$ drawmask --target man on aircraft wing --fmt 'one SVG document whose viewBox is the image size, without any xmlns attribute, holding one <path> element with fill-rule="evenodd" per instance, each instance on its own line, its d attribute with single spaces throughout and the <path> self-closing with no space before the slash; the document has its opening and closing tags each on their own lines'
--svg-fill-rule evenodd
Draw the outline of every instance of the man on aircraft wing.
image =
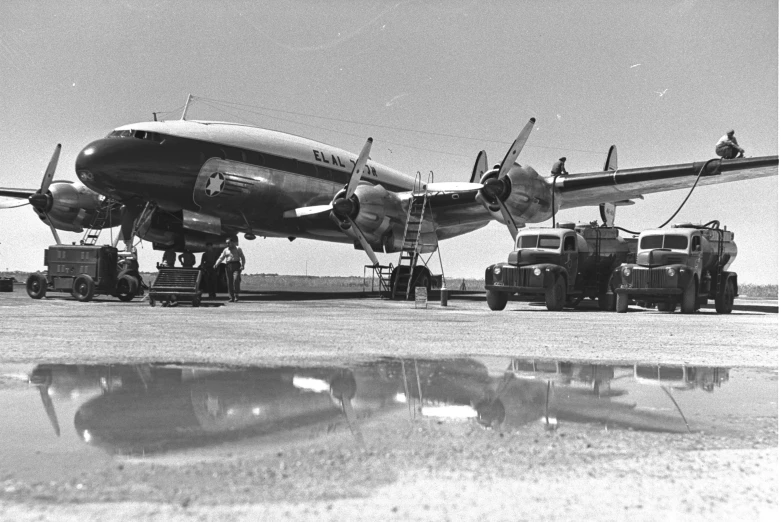
<svg viewBox="0 0 783 522">
<path fill-rule="evenodd" d="M 744 158 L 744 150 L 739 146 L 734 134 L 734 129 L 730 130 L 717 142 L 715 151 L 718 156 L 724 159 L 733 159 L 737 157 Z"/>
</svg>

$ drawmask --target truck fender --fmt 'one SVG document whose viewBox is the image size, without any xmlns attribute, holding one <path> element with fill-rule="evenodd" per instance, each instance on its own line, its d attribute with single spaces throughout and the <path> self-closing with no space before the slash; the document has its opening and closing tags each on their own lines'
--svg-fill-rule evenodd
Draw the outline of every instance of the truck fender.
<svg viewBox="0 0 783 522">
<path fill-rule="evenodd" d="M 686 289 L 691 280 L 695 280 L 696 287 L 699 288 L 699 279 L 698 274 L 695 273 L 694 270 L 686 265 L 673 265 L 672 268 L 678 270 L 679 274 L 678 281 L 678 285 L 682 290 Z"/>
<path fill-rule="evenodd" d="M 567 271 L 562 266 L 556 265 L 546 264 L 548 265 L 542 265 L 541 267 L 544 273 L 544 287 L 549 288 L 556 283 L 557 278 L 561 276 L 565 278 L 566 284 L 568 280 L 567 275 Z"/>
<path fill-rule="evenodd" d="M 733 272 L 723 272 L 721 278 L 721 288 L 724 288 L 728 281 L 732 281 L 734 285 L 734 297 L 737 297 L 739 295 L 738 290 L 737 274 Z"/>
</svg>

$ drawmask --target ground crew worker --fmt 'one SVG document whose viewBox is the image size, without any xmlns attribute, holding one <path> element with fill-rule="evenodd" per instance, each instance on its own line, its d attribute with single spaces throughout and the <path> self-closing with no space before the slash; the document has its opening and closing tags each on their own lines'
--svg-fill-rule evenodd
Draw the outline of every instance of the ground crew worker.
<svg viewBox="0 0 783 522">
<path fill-rule="evenodd" d="M 551 170 L 551 176 L 566 176 L 570 174 L 565 170 L 565 165 L 566 157 L 562 157 L 556 162 L 555 162 Z"/>
<path fill-rule="evenodd" d="M 175 266 L 176 258 L 176 253 L 174 249 L 167 249 L 163 255 L 162 262 L 160 263 L 159 268 L 163 267 L 164 268 L 171 268 Z"/>
<path fill-rule="evenodd" d="M 216 263 L 219 254 L 210 241 L 206 245 L 206 251 L 202 254 L 200 267 L 204 273 L 204 279 L 209 298 L 215 298 L 218 285 L 218 272 L 215 268 Z"/>
<path fill-rule="evenodd" d="M 245 257 L 243 251 L 238 246 L 238 240 L 236 236 L 226 239 L 226 246 L 218 260 L 214 266 L 215 270 L 221 262 L 225 262 L 226 268 L 226 276 L 228 287 L 230 302 L 238 302 L 241 280 L 241 272 L 244 268 L 245 264 Z"/>
<path fill-rule="evenodd" d="M 733 159 L 739 157 L 744 157 L 744 149 L 739 146 L 735 137 L 734 136 L 734 130 L 731 129 L 717 142 L 715 151 L 718 156 L 724 159 Z"/>
<path fill-rule="evenodd" d="M 182 267 L 187 268 L 194 268 L 196 260 L 195 256 L 190 250 L 185 250 L 178 258 Z"/>
</svg>

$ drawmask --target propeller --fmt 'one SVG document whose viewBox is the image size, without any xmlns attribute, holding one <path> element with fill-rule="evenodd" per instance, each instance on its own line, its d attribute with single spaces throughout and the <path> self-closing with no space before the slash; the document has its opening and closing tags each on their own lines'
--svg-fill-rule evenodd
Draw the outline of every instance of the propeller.
<svg viewBox="0 0 783 522">
<path fill-rule="evenodd" d="M 483 188 L 476 194 L 476 200 L 481 203 L 489 210 L 492 203 L 497 204 L 506 225 L 511 235 L 515 240 L 519 229 L 510 212 L 501 197 L 506 189 L 505 177 L 516 161 L 529 137 L 536 122 L 535 118 L 531 118 L 522 130 L 507 152 L 503 160 L 497 168 L 497 172 L 490 171 L 483 175 Z M 471 180 L 472 183 L 482 168 L 486 170 L 486 151 L 481 151 L 477 158 Z"/>
<path fill-rule="evenodd" d="M 49 226 L 57 244 L 61 244 L 59 236 L 54 226 L 49 218 L 48 213 L 52 206 L 53 202 L 53 198 L 49 188 L 53 178 L 58 162 L 62 144 L 58 144 L 46 169 L 41 184 L 41 188 L 28 198 L 29 202 L 39 215 L 42 215 Z"/>
<path fill-rule="evenodd" d="M 378 265 L 379 261 L 364 235 L 356 224 L 353 218 L 358 210 L 358 203 L 353 197 L 360 180 L 369 155 L 373 140 L 372 138 L 368 138 L 358 157 L 348 183 L 343 191 L 338 192 L 331 204 L 303 207 L 288 211 L 283 214 L 284 218 L 300 217 L 329 212 L 330 219 L 335 222 L 342 231 L 348 235 L 348 230 L 357 238 L 374 265 Z"/>
<path fill-rule="evenodd" d="M 358 423 L 357 416 L 351 402 L 356 393 L 356 382 L 352 373 L 348 370 L 342 370 L 330 381 L 330 394 L 335 398 L 339 400 L 350 430 L 358 443 L 363 446 L 364 440 Z"/>
<path fill-rule="evenodd" d="M 36 369 L 30 377 L 30 384 L 34 385 L 38 390 L 46 413 L 55 434 L 59 437 L 61 433 L 60 427 L 53 402 L 49 394 L 49 389 L 52 382 L 52 375 L 50 370 L 40 371 Z"/>
</svg>

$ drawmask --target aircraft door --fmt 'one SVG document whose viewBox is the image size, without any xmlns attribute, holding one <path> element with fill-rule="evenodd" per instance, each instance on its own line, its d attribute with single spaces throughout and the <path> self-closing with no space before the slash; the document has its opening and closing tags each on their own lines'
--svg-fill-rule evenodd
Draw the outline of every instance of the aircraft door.
<svg viewBox="0 0 783 522">
<path fill-rule="evenodd" d="M 570 290 L 573 287 L 575 283 L 578 270 L 578 255 L 576 237 L 574 233 L 569 233 L 564 237 L 563 244 L 563 265 L 567 272 L 568 276 L 568 286 Z"/>
</svg>

